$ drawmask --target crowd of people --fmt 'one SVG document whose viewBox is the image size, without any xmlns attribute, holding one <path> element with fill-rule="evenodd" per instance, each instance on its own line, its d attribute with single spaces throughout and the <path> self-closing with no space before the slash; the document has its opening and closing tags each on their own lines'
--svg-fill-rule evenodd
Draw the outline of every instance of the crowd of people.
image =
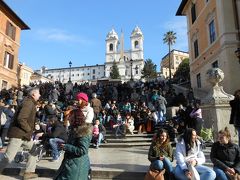
<svg viewBox="0 0 240 180">
<path fill-rule="evenodd" d="M 229 131 L 225 129 L 219 132 L 219 139 L 218 144 L 214 143 L 212 150 L 221 146 L 224 153 L 217 153 L 211 152 L 211 159 L 214 165 L 213 170 L 203 165 L 205 161 L 205 157 L 201 149 L 201 142 L 199 138 L 204 121 L 203 119 L 199 102 L 194 100 L 191 96 L 185 97 L 182 93 L 176 94 L 173 89 L 169 89 L 164 82 L 153 81 L 144 83 L 142 82 L 118 84 L 102 84 L 94 85 L 84 84 L 80 85 L 69 82 L 65 84 L 57 82 L 55 84 L 49 83 L 32 84 L 28 87 L 16 89 L 2 90 L 0 96 L 1 133 L 0 144 L 1 150 L 5 145 L 6 136 L 9 139 L 4 157 L 0 162 L 0 173 L 14 158 L 21 145 L 30 149 L 26 170 L 23 176 L 25 180 L 39 176 L 35 173 L 36 163 L 36 140 L 43 142 L 47 142 L 48 146 L 51 150 L 52 161 L 58 161 L 64 150 L 64 157 L 55 179 L 87 179 L 90 167 L 88 152 L 90 145 L 98 149 L 102 143 L 108 142 L 105 136 L 107 128 L 112 131 L 116 138 L 122 138 L 128 134 L 132 135 L 135 133 L 155 133 L 149 151 L 148 158 L 151 164 L 149 169 L 166 170 L 167 178 L 186 179 L 190 179 L 193 175 L 192 169 L 195 169 L 199 174 L 200 179 L 215 179 L 217 173 L 217 178 L 224 179 L 239 173 L 240 161 L 240 155 L 239 146 L 232 143 Z M 234 102 L 231 102 L 232 109 L 235 109 L 231 118 L 235 126 L 238 127 L 239 121 L 239 93 L 236 93 Z M 176 141 L 176 159 L 177 165 L 174 170 L 172 163 L 173 159 L 173 150 L 171 144 L 172 139 Z M 167 114 L 167 107 L 178 106 L 175 117 L 169 117 Z M 235 154 L 229 157 L 228 150 L 234 151 Z"/>
</svg>

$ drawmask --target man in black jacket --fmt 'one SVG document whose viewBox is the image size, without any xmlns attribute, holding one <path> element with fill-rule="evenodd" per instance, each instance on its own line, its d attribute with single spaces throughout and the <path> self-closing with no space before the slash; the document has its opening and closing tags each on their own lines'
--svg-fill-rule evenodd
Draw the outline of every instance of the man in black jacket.
<svg viewBox="0 0 240 180">
<path fill-rule="evenodd" d="M 62 123 L 58 121 L 56 117 L 53 117 L 49 119 L 49 124 L 51 127 L 51 129 L 48 135 L 49 139 L 49 143 L 52 149 L 52 161 L 57 161 L 59 159 L 60 155 L 59 149 L 58 148 L 58 144 L 60 143 L 64 143 L 66 142 L 68 137 L 67 132 L 65 128 Z"/>
</svg>

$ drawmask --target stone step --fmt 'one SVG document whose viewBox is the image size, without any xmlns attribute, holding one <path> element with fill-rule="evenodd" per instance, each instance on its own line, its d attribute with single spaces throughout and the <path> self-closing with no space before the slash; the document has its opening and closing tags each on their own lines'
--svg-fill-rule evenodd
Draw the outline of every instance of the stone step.
<svg viewBox="0 0 240 180">
<path fill-rule="evenodd" d="M 128 143 L 143 142 L 151 142 L 152 140 L 152 138 L 146 138 L 136 137 L 128 138 L 124 137 L 126 138 L 111 138 L 110 140 L 110 138 L 106 141 L 109 143 Z"/>
<path fill-rule="evenodd" d="M 100 145 L 100 148 L 114 148 L 112 147 L 119 148 L 125 148 L 129 147 L 144 146 L 150 146 L 151 144 L 151 142 L 120 142 L 118 143 L 105 143 L 104 145 L 104 143 Z"/>
<path fill-rule="evenodd" d="M 125 137 L 128 138 L 133 138 L 140 137 L 147 138 L 145 137 L 149 138 L 152 138 L 153 136 L 153 134 L 146 134 L 148 133 L 145 134 L 141 133 L 143 134 L 139 134 L 135 133 L 137 134 L 126 134 Z M 108 139 L 109 138 L 115 138 L 115 134 L 111 133 L 112 134 L 107 134 L 104 136 Z"/>
</svg>

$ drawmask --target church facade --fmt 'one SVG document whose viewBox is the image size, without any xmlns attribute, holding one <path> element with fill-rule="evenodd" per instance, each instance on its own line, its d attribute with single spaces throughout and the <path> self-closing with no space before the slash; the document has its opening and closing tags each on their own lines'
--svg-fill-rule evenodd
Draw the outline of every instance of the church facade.
<svg viewBox="0 0 240 180">
<path fill-rule="evenodd" d="M 118 34 L 116 33 L 114 29 L 113 29 L 107 34 L 106 41 L 106 45 L 105 66 L 105 76 L 109 79 L 114 60 L 119 70 L 120 77 L 122 81 L 127 81 L 132 79 L 135 80 L 139 80 L 141 77 L 141 72 L 144 66 L 143 40 L 144 40 L 143 34 L 141 30 L 137 25 L 133 30 L 130 37 L 130 42 L 131 46 L 130 50 L 125 50 L 124 47 L 124 42 L 123 33 L 121 33 L 121 37 L 119 38 Z"/>
<path fill-rule="evenodd" d="M 101 79 L 109 79 L 111 70 L 114 62 L 115 61 L 118 67 L 120 76 L 123 82 L 131 80 L 139 80 L 141 77 L 141 72 L 144 66 L 143 40 L 143 34 L 140 28 L 137 25 L 132 32 L 130 37 L 131 45 L 131 50 L 124 50 L 124 45 L 123 34 L 120 39 L 113 28 L 107 35 L 106 42 L 105 63 L 100 65 L 88 65 L 77 67 L 58 68 L 50 69 L 43 67 L 39 70 L 35 71 L 35 72 L 47 77 L 53 81 L 59 81 L 63 83 L 67 83 L 69 81 L 76 83 L 92 82 Z"/>
</svg>

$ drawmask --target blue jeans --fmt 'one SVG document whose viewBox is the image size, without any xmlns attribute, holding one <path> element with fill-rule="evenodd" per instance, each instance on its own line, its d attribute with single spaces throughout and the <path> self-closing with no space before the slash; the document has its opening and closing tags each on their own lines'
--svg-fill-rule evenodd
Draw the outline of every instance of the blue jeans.
<svg viewBox="0 0 240 180">
<path fill-rule="evenodd" d="M 102 133 L 99 133 L 99 135 L 97 141 L 97 146 L 101 146 L 100 145 L 104 137 Z"/>
<path fill-rule="evenodd" d="M 64 143 L 64 140 L 63 140 L 59 138 L 50 138 L 49 141 L 50 145 L 52 149 L 52 155 L 53 159 L 58 159 L 58 158 L 60 155 L 60 153 L 58 149 L 58 143 Z"/>
<path fill-rule="evenodd" d="M 214 172 L 215 170 L 216 176 L 216 180 L 228 180 L 227 176 L 224 171 L 220 169 L 215 166 L 213 168 Z"/>
<path fill-rule="evenodd" d="M 195 166 L 195 167 L 199 174 L 200 175 L 200 179 L 203 180 L 214 180 L 216 178 L 216 174 L 215 173 L 211 168 L 201 165 L 199 165 Z M 187 178 L 184 173 L 180 166 L 178 164 L 175 169 L 174 175 L 175 173 L 175 178 L 178 180 L 187 180 Z"/>
<path fill-rule="evenodd" d="M 171 161 L 167 158 L 165 157 L 162 161 L 160 160 L 156 160 L 151 163 L 150 168 L 152 169 L 159 170 L 163 170 L 165 168 L 167 172 L 171 173 L 173 171 L 173 167 Z"/>
</svg>

